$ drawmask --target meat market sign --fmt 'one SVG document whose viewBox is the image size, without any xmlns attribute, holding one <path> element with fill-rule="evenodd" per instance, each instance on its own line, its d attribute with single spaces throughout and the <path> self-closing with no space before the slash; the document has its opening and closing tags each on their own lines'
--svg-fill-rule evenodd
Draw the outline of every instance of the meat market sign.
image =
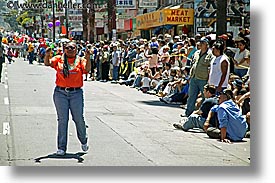
<svg viewBox="0 0 275 183">
<path fill-rule="evenodd" d="M 152 27 L 155 27 L 163 25 L 179 25 L 183 24 L 188 25 L 193 25 L 194 23 L 194 10 L 192 9 L 163 9 L 163 10 L 152 12 L 137 16 L 136 19 L 137 25 L 137 29 L 143 30 L 144 29 L 148 29 Z"/>
<path fill-rule="evenodd" d="M 165 22 L 165 24 L 184 24 L 193 25 L 194 14 L 193 12 L 195 11 L 191 11 L 188 9 L 167 9 L 169 10 L 164 10 L 164 13 L 166 17 Z"/>
</svg>

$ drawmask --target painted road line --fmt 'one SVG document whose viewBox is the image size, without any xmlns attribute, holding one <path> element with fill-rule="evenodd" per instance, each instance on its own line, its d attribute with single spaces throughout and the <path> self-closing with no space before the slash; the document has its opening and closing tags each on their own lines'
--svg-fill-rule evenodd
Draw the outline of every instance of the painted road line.
<svg viewBox="0 0 275 183">
<path fill-rule="evenodd" d="M 8 97 L 5 97 L 4 99 L 4 103 L 5 105 L 9 105 L 9 101 Z"/>
<path fill-rule="evenodd" d="M 3 135 L 9 135 L 10 133 L 10 127 L 9 123 L 5 122 L 4 124 L 3 122 Z"/>
</svg>

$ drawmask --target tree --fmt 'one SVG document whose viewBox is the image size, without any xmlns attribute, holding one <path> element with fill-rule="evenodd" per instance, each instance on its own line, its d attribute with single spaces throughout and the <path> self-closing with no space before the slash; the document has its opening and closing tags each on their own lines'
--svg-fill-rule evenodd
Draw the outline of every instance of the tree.
<svg viewBox="0 0 275 183">
<path fill-rule="evenodd" d="M 6 28 L 10 27 L 8 28 L 12 30 L 18 31 L 19 29 L 18 23 L 13 20 L 16 19 L 18 12 L 17 10 L 11 10 L 7 8 L 7 2 L 3 0 L 0 0 L 0 8 L 1 6 L 0 13 L 0 17 L 1 27 Z M 4 24 L 6 25 L 1 25 Z"/>
</svg>

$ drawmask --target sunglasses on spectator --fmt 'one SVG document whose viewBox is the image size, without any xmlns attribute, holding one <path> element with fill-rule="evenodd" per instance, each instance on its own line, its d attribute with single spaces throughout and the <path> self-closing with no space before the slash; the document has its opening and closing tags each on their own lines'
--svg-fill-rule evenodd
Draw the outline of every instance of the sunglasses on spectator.
<svg viewBox="0 0 275 183">
<path fill-rule="evenodd" d="M 69 49 L 74 50 L 76 48 L 73 46 L 66 46 L 65 49 Z"/>
</svg>

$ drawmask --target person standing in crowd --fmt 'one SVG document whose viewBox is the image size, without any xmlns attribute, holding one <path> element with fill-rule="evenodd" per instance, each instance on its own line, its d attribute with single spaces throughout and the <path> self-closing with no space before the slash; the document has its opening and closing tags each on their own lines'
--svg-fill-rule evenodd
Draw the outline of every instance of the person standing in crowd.
<svg viewBox="0 0 275 183">
<path fill-rule="evenodd" d="M 191 61 L 194 54 L 197 50 L 196 45 L 196 40 L 194 38 L 190 38 L 188 41 L 188 46 L 186 56 L 187 54 L 187 61 L 186 65 L 189 66 L 191 65 Z"/>
<path fill-rule="evenodd" d="M 5 51 L 4 47 L 2 43 L 2 35 L 0 35 L 0 84 L 1 82 L 1 78 L 2 74 L 3 64 L 5 61 Z"/>
<path fill-rule="evenodd" d="M 246 133 L 248 126 L 245 116 L 243 115 L 242 114 L 238 106 L 234 103 L 233 98 L 233 92 L 229 89 L 224 89 L 220 94 L 218 104 L 220 105 L 216 105 L 212 107 L 209 115 L 208 116 L 204 125 L 205 125 L 204 129 L 209 137 L 211 138 L 220 139 L 222 143 L 223 142 L 227 143 L 231 143 L 231 141 L 241 141 L 244 137 Z M 209 120 L 213 113 L 217 113 L 217 115 L 219 123 L 219 128 L 212 127 L 208 127 Z"/>
<path fill-rule="evenodd" d="M 101 63 L 100 60 L 102 55 L 102 51 L 100 45 L 100 43 L 96 43 L 95 46 L 94 53 L 95 57 L 94 60 L 95 58 L 96 68 L 96 80 L 101 80 L 101 69 L 102 71 L 101 67 Z"/>
<path fill-rule="evenodd" d="M 95 67 L 94 53 L 94 49 L 93 49 L 91 44 L 87 44 L 87 48 L 86 48 L 90 53 L 90 59 L 91 65 L 90 76 L 89 78 L 93 79 L 92 80 L 92 82 L 95 78 L 94 77 L 94 70 L 96 66 Z M 85 77 L 84 81 L 87 81 L 88 77 L 88 74 L 86 74 Z"/>
<path fill-rule="evenodd" d="M 234 75 L 234 57 L 235 53 L 231 50 L 226 47 L 233 47 L 235 44 L 233 40 L 233 36 L 229 33 L 226 34 L 223 34 L 219 36 L 218 35 L 218 40 L 220 40 L 224 41 L 225 46 L 224 50 L 224 54 L 227 56 L 230 63 L 230 73 L 233 73 Z"/>
<path fill-rule="evenodd" d="M 28 45 L 26 39 L 23 44 L 22 55 L 25 62 L 27 55 L 28 57 Z"/>
<path fill-rule="evenodd" d="M 224 50 L 224 42 L 222 41 L 217 41 L 213 44 L 212 48 L 212 52 L 215 57 L 212 60 L 210 66 L 209 80 L 209 84 L 214 85 L 216 88 L 216 92 L 220 92 L 224 89 L 227 88 L 229 79 L 229 70 L 230 72 L 229 66 L 230 64 L 226 55 L 223 54 Z"/>
<path fill-rule="evenodd" d="M 131 43 L 130 46 L 130 48 L 128 52 L 126 57 L 128 61 L 128 68 L 126 73 L 127 79 L 128 77 L 133 70 L 134 69 L 133 66 L 133 62 L 135 57 L 136 59 L 136 53 L 137 55 L 136 50 L 136 45 L 135 43 Z"/>
<path fill-rule="evenodd" d="M 103 48 L 103 53 L 101 61 L 102 65 L 102 79 L 101 81 L 107 82 L 109 79 L 109 59 L 110 55 L 108 49 L 108 45 L 104 45 Z"/>
<path fill-rule="evenodd" d="M 204 87 L 208 81 L 208 68 L 210 67 L 210 63 L 214 56 L 209 48 L 209 41 L 207 38 L 203 37 L 200 41 L 200 45 L 201 49 L 195 52 L 194 55 L 193 60 L 192 67 L 190 71 L 190 84 L 188 94 L 187 107 L 185 113 L 185 115 L 181 115 L 182 117 L 184 116 L 189 117 L 187 116 L 191 115 L 195 108 L 196 101 L 200 92 L 201 92 L 203 99 L 204 97 L 203 93 Z"/>
<path fill-rule="evenodd" d="M 113 75 L 112 80 L 114 81 L 118 81 L 119 77 L 118 79 L 119 73 L 119 69 L 120 61 L 119 63 L 120 59 L 119 56 L 120 54 L 118 50 L 117 49 L 117 45 L 115 44 L 113 45 L 112 60 L 111 58 L 112 62 L 111 64 L 113 65 Z"/>
<path fill-rule="evenodd" d="M 11 63 L 13 59 L 14 54 L 13 53 L 11 49 L 12 48 L 8 48 L 7 52 L 7 56 L 9 64 L 11 64 Z"/>
<path fill-rule="evenodd" d="M 28 56 L 29 64 L 33 64 L 34 58 L 34 46 L 31 41 L 30 43 L 29 41 L 28 50 Z"/>
<path fill-rule="evenodd" d="M 75 43 L 70 42 L 65 45 L 65 52 L 62 56 L 58 55 L 50 59 L 51 49 L 47 47 L 47 49 L 44 61 L 45 66 L 50 66 L 56 70 L 56 86 L 54 90 L 53 98 L 57 113 L 58 121 L 58 136 L 57 141 L 58 149 L 56 153 L 58 155 L 65 155 L 67 150 L 68 127 L 69 115 L 69 111 L 71 111 L 73 121 L 74 121 L 76 126 L 78 139 L 81 143 L 82 150 L 87 152 L 89 147 L 87 141 L 88 139 L 86 135 L 86 125 L 84 119 L 83 113 L 84 107 L 84 100 L 82 87 L 83 85 L 83 74 L 87 74 L 91 68 L 90 58 L 90 54 L 87 49 L 85 53 L 85 58 L 80 58 L 77 54 L 77 47 Z"/>
<path fill-rule="evenodd" d="M 158 54 L 158 50 L 159 49 L 155 48 L 150 49 L 152 50 L 152 54 L 150 55 L 145 54 L 145 57 L 148 58 L 149 62 L 149 68 L 151 69 L 152 73 L 152 75 L 155 75 L 157 66 L 158 64 L 158 57 L 159 59 Z"/>
</svg>

